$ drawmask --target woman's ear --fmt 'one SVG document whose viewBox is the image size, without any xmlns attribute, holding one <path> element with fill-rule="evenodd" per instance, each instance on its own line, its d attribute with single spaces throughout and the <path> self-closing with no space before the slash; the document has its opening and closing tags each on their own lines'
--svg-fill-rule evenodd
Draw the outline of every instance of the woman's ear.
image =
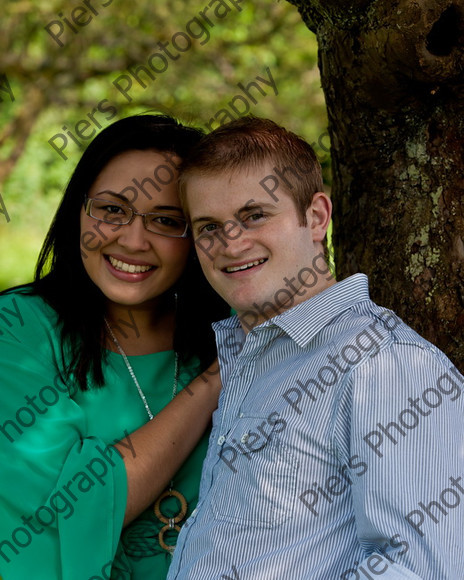
<svg viewBox="0 0 464 580">
<path fill-rule="evenodd" d="M 308 224 L 310 225 L 312 233 L 313 241 L 320 242 L 324 240 L 331 219 L 332 211 L 332 204 L 330 199 L 324 192 L 318 192 L 314 194 L 313 199 L 307 211 L 307 216 Z"/>
</svg>

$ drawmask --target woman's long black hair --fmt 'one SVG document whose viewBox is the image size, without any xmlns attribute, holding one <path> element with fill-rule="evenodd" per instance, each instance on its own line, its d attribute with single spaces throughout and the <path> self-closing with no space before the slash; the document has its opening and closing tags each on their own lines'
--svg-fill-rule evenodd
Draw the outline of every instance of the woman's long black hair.
<svg viewBox="0 0 464 580">
<path fill-rule="evenodd" d="M 171 152 L 183 159 L 202 136 L 202 132 L 182 125 L 172 118 L 164 115 L 138 115 L 122 119 L 104 129 L 88 146 L 74 171 L 46 238 L 38 259 L 34 281 L 31 285 L 32 292 L 39 295 L 57 312 L 61 330 L 61 353 L 66 374 L 73 374 L 82 390 L 89 389 L 89 376 L 95 385 L 102 386 L 104 382 L 102 364 L 105 354 L 104 344 L 107 331 L 104 324 L 105 306 L 105 296 L 89 277 L 83 265 L 80 246 L 80 214 L 85 197 L 96 178 L 109 161 L 117 155 L 126 151 L 152 149 L 161 152 Z M 211 322 L 228 316 L 229 308 L 210 287 L 203 275 L 192 247 L 187 267 L 176 285 L 177 303 L 174 348 L 179 354 L 182 362 L 186 362 L 193 356 L 198 356 L 202 371 L 214 360 L 216 352 Z"/>
</svg>

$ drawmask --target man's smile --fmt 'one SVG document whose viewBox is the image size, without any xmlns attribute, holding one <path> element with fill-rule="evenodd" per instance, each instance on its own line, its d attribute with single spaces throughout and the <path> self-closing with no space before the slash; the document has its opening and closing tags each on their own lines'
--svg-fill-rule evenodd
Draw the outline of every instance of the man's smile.
<svg viewBox="0 0 464 580">
<path fill-rule="evenodd" d="M 267 258 L 260 258 L 260 259 L 249 261 L 245 263 L 229 266 L 222 268 L 222 271 L 226 273 L 233 273 L 239 271 L 247 270 L 260 265 L 267 261 Z"/>
</svg>

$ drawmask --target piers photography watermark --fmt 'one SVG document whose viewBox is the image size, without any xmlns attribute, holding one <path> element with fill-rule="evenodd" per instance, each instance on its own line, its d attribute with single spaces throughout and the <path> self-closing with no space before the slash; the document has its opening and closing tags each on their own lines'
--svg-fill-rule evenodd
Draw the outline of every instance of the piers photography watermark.
<svg viewBox="0 0 464 580">
<path fill-rule="evenodd" d="M 107 486 L 105 479 L 109 472 L 108 465 L 112 468 L 117 467 L 113 459 L 118 456 L 124 457 L 121 451 L 117 451 L 109 445 L 102 447 L 98 443 L 95 447 L 95 456 L 78 471 L 73 476 L 69 481 L 53 492 L 43 505 L 39 506 L 32 515 L 21 515 L 21 524 L 11 532 L 11 538 L 0 540 L 0 555 L 6 563 L 10 563 L 15 556 L 19 555 L 20 551 L 28 548 L 33 541 L 34 537 L 43 533 L 45 528 L 52 526 L 56 527 L 59 515 L 66 521 L 74 515 L 77 502 L 98 485 L 102 487 Z M 130 450 L 132 457 L 136 457 L 135 451 L 131 441 L 129 433 L 125 430 L 123 439 L 114 440 L 120 445 Z"/>
<path fill-rule="evenodd" d="M 208 27 L 212 29 L 215 25 L 214 19 L 220 22 L 235 10 L 238 14 L 242 11 L 241 0 L 212 0 L 185 24 L 185 31 L 178 31 L 173 34 L 170 42 L 157 42 L 156 50 L 149 55 L 145 64 L 132 65 L 127 71 L 118 75 L 112 82 L 113 87 L 130 103 L 133 99 L 131 92 L 136 85 L 145 89 L 169 69 L 171 62 L 175 62 L 193 46 L 193 41 L 198 41 L 201 46 L 205 45 L 210 39 L 210 33 Z M 85 148 L 85 143 L 93 138 L 99 129 L 103 128 L 102 123 L 112 121 L 118 113 L 118 107 L 107 98 L 99 101 L 85 117 L 81 119 L 71 128 L 66 124 L 48 140 L 49 144 L 64 161 L 68 159 L 67 151 L 68 145 L 72 142 L 80 149 Z M 57 41 L 59 38 L 62 24 L 55 20 Z"/>
<path fill-rule="evenodd" d="M 5 306 L 0 309 L 0 337 L 7 333 L 18 339 L 15 335 L 13 330 L 9 329 L 15 329 L 19 321 L 19 327 L 24 327 L 24 320 L 21 312 L 15 297 L 12 297 L 11 302 L 12 309 Z"/>
<path fill-rule="evenodd" d="M 360 563 L 355 561 L 352 567 L 343 571 L 339 578 L 342 580 L 374 580 L 375 577 L 383 574 L 388 571 L 395 562 L 387 550 L 391 548 L 395 550 L 402 548 L 402 550 L 394 553 L 397 559 L 408 552 L 410 548 L 409 542 L 401 539 L 400 534 L 395 534 L 385 543 L 378 550 L 381 554 L 371 554 L 364 563 Z"/>
<path fill-rule="evenodd" d="M 51 20 L 44 28 L 54 42 L 61 48 L 65 46 L 62 37 L 64 33 L 68 43 L 70 37 L 69 30 L 73 35 L 77 35 L 80 31 L 80 29 L 90 24 L 94 19 L 94 17 L 99 15 L 97 3 L 100 8 L 105 8 L 112 4 L 113 0 L 106 0 L 106 2 L 99 0 L 84 0 L 79 4 L 74 6 L 70 12 L 65 16 L 63 12 L 60 12 L 57 19 Z"/>
<path fill-rule="evenodd" d="M 449 481 L 451 485 L 443 489 L 437 497 L 426 505 L 420 500 L 417 505 L 419 509 L 415 509 L 409 512 L 405 517 L 409 525 L 418 533 L 420 537 L 424 537 L 425 533 L 422 529 L 424 522 L 431 523 L 437 525 L 447 517 L 452 511 L 461 506 L 461 502 L 464 495 L 464 488 L 461 476 L 449 476 Z"/>
<path fill-rule="evenodd" d="M 174 62 L 191 49 L 194 41 L 198 41 L 202 47 L 210 41 L 210 33 L 208 27 L 212 29 L 215 25 L 213 19 L 220 21 L 227 17 L 234 9 L 238 12 L 242 11 L 242 0 L 211 0 L 198 14 L 187 22 L 185 26 L 185 31 L 178 31 L 173 34 L 170 42 L 157 42 L 155 51 L 149 55 L 145 64 L 129 67 L 126 73 L 121 74 L 113 81 L 113 85 L 129 103 L 134 99 L 129 94 L 132 89 L 134 79 L 143 90 L 148 87 L 148 83 L 156 81 L 158 76 L 166 72 L 170 66 L 170 62 Z"/>
<path fill-rule="evenodd" d="M 52 384 L 45 385 L 24 397 L 24 404 L 18 408 L 13 416 L 5 419 L 4 412 L 0 410 L 0 432 L 10 443 L 14 443 L 31 427 L 47 415 L 48 411 L 62 400 L 63 396 L 71 399 L 78 391 L 77 384 L 70 380 L 65 380 L 61 373 L 56 373 Z M 140 337 L 140 333 L 131 310 L 127 308 L 128 320 L 120 317 L 112 323 L 113 332 L 127 338 L 133 333 L 136 339 Z M 13 310 L 2 306 L 0 313 L 0 336 L 5 333 L 1 326 L 1 321 L 5 322 L 7 329 L 14 328 L 14 323 L 20 322 L 20 327 L 24 327 L 24 321 L 15 298 L 13 296 L 12 301 Z M 14 332 L 8 331 L 14 336 Z"/>
<path fill-rule="evenodd" d="M 213 115 L 205 125 L 209 132 L 224 124 L 249 114 L 252 104 L 258 104 L 257 98 L 261 95 L 266 98 L 267 94 L 262 85 L 272 87 L 275 96 L 279 95 L 277 85 L 272 75 L 269 66 L 265 70 L 268 76 L 268 80 L 258 75 L 255 80 L 245 84 L 239 82 L 237 86 L 240 92 L 235 95 L 227 104 L 227 107 L 221 108 Z M 252 89 L 254 89 L 254 93 L 251 93 Z M 237 104 L 240 103 L 240 108 Z"/>
</svg>

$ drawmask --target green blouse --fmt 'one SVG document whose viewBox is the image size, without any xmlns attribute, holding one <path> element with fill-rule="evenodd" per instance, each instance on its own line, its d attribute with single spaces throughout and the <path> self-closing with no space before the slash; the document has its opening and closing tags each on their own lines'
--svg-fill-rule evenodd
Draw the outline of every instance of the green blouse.
<svg viewBox="0 0 464 580">
<path fill-rule="evenodd" d="M 165 579 L 171 559 L 170 554 L 159 545 L 158 534 L 165 524 L 156 517 L 152 506 L 122 531 L 127 496 L 127 481 L 123 458 L 110 444 L 123 439 L 128 449 L 122 453 L 133 454 L 130 434 L 149 420 L 146 410 L 121 356 L 110 351 L 104 369 L 105 387 L 81 392 L 74 383 L 65 384 L 60 374 L 61 350 L 55 312 L 40 299 L 17 291 L 0 297 L 0 348 L 1 370 L 0 402 L 0 577 L 4 580 L 88 580 Z M 174 352 L 166 351 L 148 355 L 128 357 L 154 415 L 172 399 L 174 379 Z M 187 500 L 188 511 L 183 523 L 193 510 L 197 501 L 202 462 L 208 448 L 206 434 L 173 479 L 173 489 L 182 493 Z M 161 503 L 161 514 L 175 519 L 180 509 L 179 500 L 170 496 Z M 178 389 L 183 388 L 199 371 L 195 364 L 181 370 Z M 175 543 L 177 532 L 169 530 L 163 537 L 167 544 Z"/>
</svg>

